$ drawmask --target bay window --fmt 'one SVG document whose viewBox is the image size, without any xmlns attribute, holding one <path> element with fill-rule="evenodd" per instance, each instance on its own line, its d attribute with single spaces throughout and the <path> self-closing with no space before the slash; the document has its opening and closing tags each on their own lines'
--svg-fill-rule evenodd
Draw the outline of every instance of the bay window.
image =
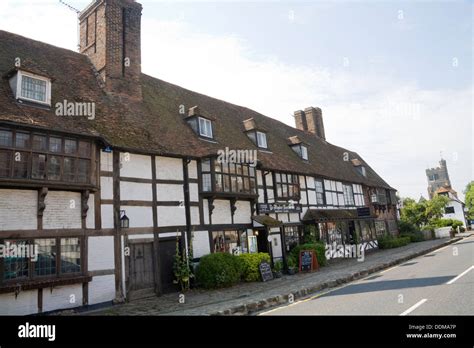
<svg viewBox="0 0 474 348">
<path fill-rule="evenodd" d="M 90 141 L 76 139 L 24 131 L 0 129 L 0 178 L 30 179 L 63 182 L 89 183 L 91 171 L 91 152 L 92 146 Z"/>
<path fill-rule="evenodd" d="M 298 175 L 293 174 L 281 173 L 275 173 L 275 182 L 276 192 L 277 198 L 297 200 L 301 199 L 300 198 L 300 191 L 299 180 Z"/>
<path fill-rule="evenodd" d="M 220 192 L 242 194 L 256 194 L 256 176 L 255 167 L 251 166 L 247 164 L 239 163 L 222 162 L 212 159 L 203 159 L 201 163 L 202 185 L 202 192 Z"/>
<path fill-rule="evenodd" d="M 344 195 L 343 186 L 341 182 L 338 182 L 330 180 L 324 180 L 324 184 L 326 199 L 326 205 L 335 206 L 344 206 Z"/>
</svg>

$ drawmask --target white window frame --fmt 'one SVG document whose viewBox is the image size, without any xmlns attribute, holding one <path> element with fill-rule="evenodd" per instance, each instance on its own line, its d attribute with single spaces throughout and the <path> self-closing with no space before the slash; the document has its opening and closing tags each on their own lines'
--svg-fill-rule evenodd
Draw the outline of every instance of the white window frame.
<svg viewBox="0 0 474 348">
<path fill-rule="evenodd" d="M 308 160 L 308 150 L 306 146 L 304 145 L 300 145 L 301 154 L 301 158 L 304 160 Z"/>
<path fill-rule="evenodd" d="M 198 117 L 199 135 L 208 138 L 213 138 L 212 121 L 211 121 L 208 119 L 202 117 Z M 206 127 L 202 127 L 201 124 L 201 120 L 205 126 Z M 205 131 L 209 130 L 209 134 Z"/>
<path fill-rule="evenodd" d="M 266 133 L 258 131 L 257 130 L 256 135 L 257 145 L 258 147 L 267 149 L 268 148 L 266 136 Z M 259 140 L 263 140 L 263 144 L 261 141 Z"/>
<path fill-rule="evenodd" d="M 30 73 L 19 70 L 17 74 L 16 93 L 15 97 L 18 99 L 40 104 L 45 105 L 51 106 L 51 80 L 45 77 L 40 76 Z M 22 83 L 23 77 L 27 77 L 38 80 L 46 82 L 45 101 L 40 101 L 35 99 L 24 97 L 22 94 Z"/>
</svg>

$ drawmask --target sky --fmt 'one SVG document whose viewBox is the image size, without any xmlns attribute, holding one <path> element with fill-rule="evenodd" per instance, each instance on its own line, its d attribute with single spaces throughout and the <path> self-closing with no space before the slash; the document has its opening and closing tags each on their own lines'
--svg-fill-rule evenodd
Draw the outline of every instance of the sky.
<svg viewBox="0 0 474 348">
<path fill-rule="evenodd" d="M 437 166 L 441 156 L 446 159 L 453 188 L 464 198 L 462 192 L 469 181 L 474 180 L 473 70 L 474 2 L 465 0 L 443 1 L 150 1 L 142 0 L 142 72 L 192 90 L 250 108 L 294 127 L 293 112 L 309 106 L 322 108 L 327 141 L 357 152 L 403 197 L 428 197 L 425 169 Z M 77 14 L 58 1 L 52 0 L 37 1 L 3 0 L 0 10 L 0 29 L 58 46 L 77 51 Z M 88 5 L 90 1 L 64 0 L 79 11 Z"/>
</svg>

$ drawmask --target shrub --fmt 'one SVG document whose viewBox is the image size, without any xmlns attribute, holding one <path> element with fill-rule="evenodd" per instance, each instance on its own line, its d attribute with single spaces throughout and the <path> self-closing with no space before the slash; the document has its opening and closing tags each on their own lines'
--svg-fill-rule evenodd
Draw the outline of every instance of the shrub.
<svg viewBox="0 0 474 348">
<path fill-rule="evenodd" d="M 214 254 L 209 254 L 202 257 L 196 272 L 196 278 L 198 285 L 207 288 L 217 288 L 230 286 L 240 282 L 242 266 L 238 257 L 228 253 L 212 253 Z"/>
<path fill-rule="evenodd" d="M 453 229 L 457 229 L 456 228 L 461 226 L 464 224 L 460 221 L 455 219 L 438 219 L 434 220 L 430 223 L 436 228 L 447 227 L 451 226 L 452 228 Z"/>
<path fill-rule="evenodd" d="M 291 250 L 290 254 L 295 260 L 296 266 L 300 267 L 299 266 L 299 257 L 300 251 L 305 250 L 312 250 L 315 252 L 319 266 L 325 266 L 327 262 L 325 252 L 325 245 L 322 243 L 305 243 L 307 244 L 302 244 L 295 247 Z"/>
<path fill-rule="evenodd" d="M 400 234 L 400 237 L 407 237 L 409 238 L 411 243 L 416 242 L 420 242 L 425 240 L 424 237 L 423 233 L 420 231 L 416 231 L 418 232 L 410 233 L 404 233 Z"/>
<path fill-rule="evenodd" d="M 283 268 L 283 262 L 280 260 L 279 260 L 274 263 L 274 271 L 277 272 L 281 272 Z"/>
<path fill-rule="evenodd" d="M 260 263 L 264 261 L 270 263 L 270 255 L 267 253 L 255 253 L 251 254 L 245 253 L 236 257 L 240 260 L 241 266 L 241 271 L 242 279 L 247 282 L 260 281 L 260 274 L 259 267 Z"/>
<path fill-rule="evenodd" d="M 397 237 L 397 238 L 390 236 L 386 236 L 377 239 L 379 249 L 386 249 L 399 247 L 404 246 L 410 243 L 410 238 L 409 236 L 401 237 Z"/>
<path fill-rule="evenodd" d="M 415 225 L 411 223 L 406 221 L 400 220 L 399 223 L 399 228 L 400 234 L 413 234 L 419 231 L 418 227 Z"/>
<path fill-rule="evenodd" d="M 466 231 L 465 227 L 461 226 L 460 228 L 460 232 L 465 232 Z"/>
</svg>

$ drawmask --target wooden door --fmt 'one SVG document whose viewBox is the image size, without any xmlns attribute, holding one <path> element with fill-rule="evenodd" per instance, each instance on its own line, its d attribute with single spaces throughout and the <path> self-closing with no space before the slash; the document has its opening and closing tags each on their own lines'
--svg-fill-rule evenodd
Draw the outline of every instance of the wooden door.
<svg viewBox="0 0 474 348">
<path fill-rule="evenodd" d="M 131 248 L 130 252 L 130 270 L 129 274 L 130 284 L 130 291 L 154 289 L 153 245 L 152 241 L 144 243 L 136 243 L 130 244 Z"/>
</svg>

